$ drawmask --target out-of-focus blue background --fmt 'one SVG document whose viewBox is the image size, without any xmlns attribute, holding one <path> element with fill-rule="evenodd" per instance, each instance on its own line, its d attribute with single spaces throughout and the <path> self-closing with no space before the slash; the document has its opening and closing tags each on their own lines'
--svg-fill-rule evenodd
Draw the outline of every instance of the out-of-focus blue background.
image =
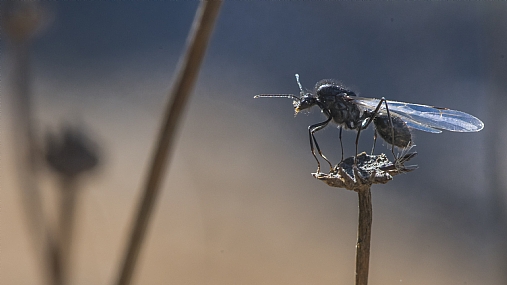
<svg viewBox="0 0 507 285">
<path fill-rule="evenodd" d="M 485 121 L 485 129 L 478 133 L 414 133 L 419 169 L 373 189 L 373 225 L 370 276 L 371 284 L 499 284 L 503 281 L 505 244 L 498 232 L 498 207 L 505 204 L 505 196 L 499 195 L 496 178 L 505 172 L 505 157 L 493 147 L 506 142 L 500 103 L 491 103 L 507 94 L 495 83 L 506 64 L 505 28 L 499 24 L 507 4 L 499 2 L 399 2 L 231 1 L 224 3 L 196 87 L 183 120 L 171 164 L 135 277 L 135 284 L 351 284 L 354 280 L 354 255 L 357 215 L 356 193 L 331 188 L 311 177 L 317 166 L 310 152 L 307 126 L 324 120 L 318 109 L 294 117 L 290 99 L 253 99 L 253 95 L 265 93 L 299 93 L 294 74 L 299 72 L 303 86 L 310 90 L 319 79 L 336 78 L 362 96 L 447 107 L 472 114 Z M 84 126 L 103 151 L 102 171 L 85 179 L 79 207 L 72 278 L 74 284 L 107 284 L 114 280 L 156 136 L 172 78 L 198 3 L 188 1 L 56 2 L 46 6 L 53 20 L 34 42 L 31 61 L 33 108 L 39 137 L 66 124 Z M 2 54 L 2 213 L 2 262 L 0 278 L 2 284 L 40 284 L 41 274 L 30 247 L 22 215 L 14 175 L 11 134 L 16 131 L 15 115 L 8 106 L 17 99 L 9 95 L 9 67 L 13 65 L 6 42 Z M 323 152 L 335 163 L 341 159 L 337 128 L 330 126 L 316 135 Z M 51 218 L 54 178 L 47 172 L 42 184 L 46 197 L 46 209 Z M 345 155 L 354 155 L 354 132 L 344 132 Z M 360 150 L 371 150 L 373 130 L 361 135 Z M 380 141 L 376 150 L 391 153 Z"/>
</svg>

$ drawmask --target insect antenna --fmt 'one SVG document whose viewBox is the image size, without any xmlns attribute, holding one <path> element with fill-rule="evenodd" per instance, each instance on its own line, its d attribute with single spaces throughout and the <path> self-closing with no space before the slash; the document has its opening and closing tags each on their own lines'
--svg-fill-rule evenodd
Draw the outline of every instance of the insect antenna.
<svg viewBox="0 0 507 285">
<path fill-rule="evenodd" d="M 254 98 L 289 98 L 297 101 L 301 101 L 302 100 L 298 97 L 292 94 L 258 94 L 260 95 L 255 95 Z"/>
<path fill-rule="evenodd" d="M 296 101 L 301 102 L 301 98 L 293 94 L 258 94 L 260 95 L 255 95 L 254 98 L 287 98 L 292 99 Z M 296 79 L 300 90 L 300 96 L 302 97 L 305 93 L 299 79 L 299 74 L 295 74 Z"/>
<path fill-rule="evenodd" d="M 295 74 L 295 75 L 297 82 L 297 83 L 299 87 L 301 96 L 303 96 L 305 93 L 303 89 L 301 82 L 300 84 L 300 79 L 299 74 Z"/>
</svg>

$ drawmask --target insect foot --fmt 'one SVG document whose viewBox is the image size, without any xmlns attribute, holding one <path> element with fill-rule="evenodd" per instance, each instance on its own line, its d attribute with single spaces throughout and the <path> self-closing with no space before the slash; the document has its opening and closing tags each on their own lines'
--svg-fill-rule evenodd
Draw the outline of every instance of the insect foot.
<svg viewBox="0 0 507 285">
<path fill-rule="evenodd" d="M 395 175 L 408 172 L 415 170 L 414 166 L 405 167 L 403 163 L 413 158 L 418 153 L 414 152 L 406 155 L 401 159 L 396 159 L 392 163 L 385 154 L 375 155 L 369 155 L 364 152 L 357 156 L 357 166 L 354 162 L 355 157 L 350 157 L 337 164 L 329 174 L 321 173 L 311 173 L 315 178 L 322 181 L 330 186 L 342 188 L 358 192 L 371 187 L 372 184 L 384 184 L 392 180 Z"/>
</svg>

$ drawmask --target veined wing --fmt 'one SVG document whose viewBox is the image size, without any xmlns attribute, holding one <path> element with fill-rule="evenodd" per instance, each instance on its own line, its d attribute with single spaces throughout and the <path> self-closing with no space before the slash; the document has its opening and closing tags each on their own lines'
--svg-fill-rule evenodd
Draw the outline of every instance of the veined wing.
<svg viewBox="0 0 507 285">
<path fill-rule="evenodd" d="M 456 132 L 476 132 L 482 130 L 484 126 L 483 122 L 477 118 L 469 114 L 459 111 L 443 108 L 435 107 L 424 105 L 393 101 L 387 101 L 389 111 L 400 117 L 409 127 L 428 132 L 437 133 L 442 132 L 439 130 L 446 130 Z M 379 105 L 380 99 L 357 97 L 350 97 L 360 106 L 369 110 L 373 110 Z M 379 111 L 385 112 L 385 106 L 383 103 Z"/>
</svg>

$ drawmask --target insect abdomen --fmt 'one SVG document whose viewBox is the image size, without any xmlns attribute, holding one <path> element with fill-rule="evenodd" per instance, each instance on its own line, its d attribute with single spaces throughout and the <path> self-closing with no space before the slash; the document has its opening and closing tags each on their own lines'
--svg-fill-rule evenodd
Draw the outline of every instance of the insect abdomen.
<svg viewBox="0 0 507 285">
<path fill-rule="evenodd" d="M 405 148 L 410 146 L 412 141 L 411 136 L 410 130 L 405 122 L 401 119 L 399 117 L 391 116 L 392 121 L 394 129 L 394 141 L 393 138 L 393 129 L 389 121 L 389 117 L 385 114 L 380 114 L 374 117 L 374 122 L 377 133 L 388 143 L 401 148 Z"/>
</svg>

